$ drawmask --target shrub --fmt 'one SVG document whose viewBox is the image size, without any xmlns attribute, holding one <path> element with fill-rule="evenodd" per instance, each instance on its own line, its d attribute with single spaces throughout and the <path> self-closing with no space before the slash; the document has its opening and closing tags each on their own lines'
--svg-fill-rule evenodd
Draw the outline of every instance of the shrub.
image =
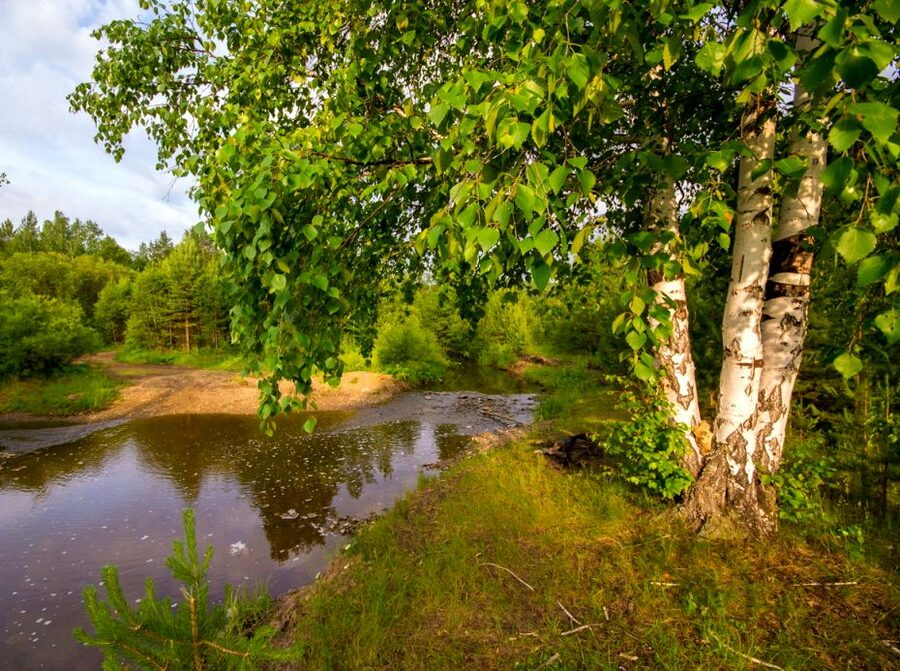
<svg viewBox="0 0 900 671">
<path fill-rule="evenodd" d="M 28 376 L 48 373 L 61 367 L 77 357 L 95 350 L 100 345 L 96 332 L 82 324 L 82 311 L 77 303 L 25 294 L 16 297 L 0 292 L 0 379 L 12 376 Z"/>
<path fill-rule="evenodd" d="M 478 325 L 474 346 L 478 361 L 485 365 L 506 366 L 515 362 L 520 356 L 533 348 L 532 336 L 536 323 L 532 302 L 524 293 L 505 291 L 493 293 L 486 304 L 484 315 Z"/>
<path fill-rule="evenodd" d="M 446 370 L 448 362 L 434 333 L 424 328 L 416 315 L 408 315 L 405 319 L 396 314 L 393 321 L 383 324 L 376 340 L 374 353 L 376 362 L 381 369 L 401 379 L 415 384 L 427 380 L 440 379 Z"/>
<path fill-rule="evenodd" d="M 682 466 L 683 456 L 689 448 L 682 428 L 672 423 L 667 403 L 657 395 L 648 400 L 640 400 L 634 391 L 625 390 L 617 407 L 628 412 L 630 417 L 627 421 L 609 423 L 607 431 L 594 438 L 602 445 L 604 452 L 619 461 L 617 474 L 628 482 L 641 486 L 667 499 L 672 499 L 683 493 L 692 482 L 691 474 Z"/>
</svg>

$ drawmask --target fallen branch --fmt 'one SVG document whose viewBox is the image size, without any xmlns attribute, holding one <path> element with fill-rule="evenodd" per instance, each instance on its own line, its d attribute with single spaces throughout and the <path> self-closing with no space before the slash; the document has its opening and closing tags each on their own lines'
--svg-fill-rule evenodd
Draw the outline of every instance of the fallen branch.
<svg viewBox="0 0 900 671">
<path fill-rule="evenodd" d="M 577 633 L 586 629 L 592 629 L 592 627 L 598 625 L 592 624 L 585 624 L 570 630 L 561 633 L 560 636 L 566 636 L 571 635 Z"/>
<path fill-rule="evenodd" d="M 565 607 L 558 599 L 557 603 L 570 620 L 574 625 L 581 625 L 581 622 L 576 619 Z"/>
<path fill-rule="evenodd" d="M 560 657 L 559 653 L 553 653 L 555 654 L 539 666 L 535 668 L 535 671 L 539 671 L 542 669 L 546 668 L 553 663 L 557 661 Z"/>
<path fill-rule="evenodd" d="M 679 585 L 679 583 L 670 582 L 666 582 L 650 581 L 650 584 L 658 586 L 669 587 L 674 587 Z"/>
<path fill-rule="evenodd" d="M 721 645 L 729 651 L 746 659 L 753 663 L 757 664 L 761 666 L 779 671 L 784 671 L 783 667 L 778 666 L 764 661 L 752 656 L 743 653 L 727 645 L 717 638 L 715 640 Z"/>
<path fill-rule="evenodd" d="M 896 654 L 900 655 L 900 649 L 894 645 L 895 641 L 889 640 L 881 640 L 881 644 L 882 643 L 889 648 Z"/>
<path fill-rule="evenodd" d="M 803 586 L 807 587 L 816 586 L 848 586 L 857 585 L 860 583 L 857 581 L 847 581 L 843 582 L 819 582 L 799 583 L 795 583 L 794 586 Z"/>
<path fill-rule="evenodd" d="M 533 592 L 535 591 L 533 587 L 529 584 L 523 580 L 511 570 L 507 568 L 491 562 L 480 562 L 478 566 L 489 566 L 497 568 L 507 572 L 515 578 L 519 582 Z"/>
</svg>

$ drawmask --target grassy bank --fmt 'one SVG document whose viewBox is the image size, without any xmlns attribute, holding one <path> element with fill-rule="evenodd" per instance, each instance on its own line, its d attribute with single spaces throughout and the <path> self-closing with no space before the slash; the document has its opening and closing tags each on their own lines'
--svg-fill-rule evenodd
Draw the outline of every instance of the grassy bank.
<svg viewBox="0 0 900 671">
<path fill-rule="evenodd" d="M 549 465 L 534 448 L 549 436 L 589 429 L 608 416 L 609 394 L 590 384 L 594 374 L 585 367 L 571 366 L 552 370 L 536 368 L 525 374 L 542 377 L 549 389 L 540 411 L 551 418 L 514 443 L 468 458 L 399 503 L 391 513 L 360 533 L 326 578 L 284 606 L 288 636 L 302 651 L 303 669 L 692 669 L 756 669 L 761 662 L 782 668 L 896 668 L 899 595 L 889 562 L 892 549 L 823 527 L 814 530 L 784 529 L 775 541 L 754 545 L 697 538 L 662 504 L 620 484 L 582 472 L 565 472 Z M 573 397 L 572 384 L 583 388 Z"/>
<path fill-rule="evenodd" d="M 175 350 L 160 350 L 127 348 L 116 353 L 116 361 L 129 364 L 179 365 L 202 369 L 240 372 L 243 368 L 243 361 L 239 354 L 233 350 L 223 349 L 215 350 L 211 349 Z"/>
<path fill-rule="evenodd" d="M 76 364 L 67 367 L 51 377 L 20 380 L 10 380 L 0 384 L 0 413 L 23 413 L 48 416 L 65 416 L 104 409 L 114 402 L 123 383 L 105 374 L 100 370 L 87 364 Z"/>
</svg>

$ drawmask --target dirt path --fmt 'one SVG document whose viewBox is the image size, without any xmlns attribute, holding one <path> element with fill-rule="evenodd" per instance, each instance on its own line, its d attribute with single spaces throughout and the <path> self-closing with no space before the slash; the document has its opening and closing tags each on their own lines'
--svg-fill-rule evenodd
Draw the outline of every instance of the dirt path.
<svg viewBox="0 0 900 671">
<path fill-rule="evenodd" d="M 83 421 L 94 422 L 125 418 L 183 414 L 256 414 L 258 400 L 257 379 L 243 377 L 236 373 L 189 368 L 184 366 L 128 364 L 115 361 L 113 352 L 104 352 L 86 358 L 87 361 L 101 368 L 110 375 L 128 381 L 119 399 L 108 409 L 78 417 Z M 388 375 L 365 372 L 345 373 L 340 386 L 333 388 L 319 380 L 314 383 L 313 397 L 319 411 L 352 409 L 372 405 L 393 397 L 402 387 Z M 288 392 L 293 387 L 285 384 L 282 391 Z"/>
</svg>

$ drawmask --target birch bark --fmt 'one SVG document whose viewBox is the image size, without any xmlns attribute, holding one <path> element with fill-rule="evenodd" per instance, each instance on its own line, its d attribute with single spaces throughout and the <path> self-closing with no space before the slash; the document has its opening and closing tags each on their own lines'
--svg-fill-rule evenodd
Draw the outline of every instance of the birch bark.
<svg viewBox="0 0 900 671">
<path fill-rule="evenodd" d="M 753 106 L 746 110 L 741 122 L 741 138 L 752 154 L 740 161 L 732 269 L 723 322 L 723 362 L 720 378 L 717 415 L 713 428 L 715 453 L 709 459 L 686 502 L 686 512 L 697 527 L 703 527 L 713 520 L 721 520 L 732 510 L 741 518 L 740 523 L 753 533 L 763 535 L 773 531 L 776 525 L 774 502 L 760 484 L 754 461 L 757 445 L 756 419 L 763 357 L 762 339 L 760 325 L 771 251 L 771 231 L 773 204 L 771 161 L 774 155 L 775 133 L 775 103 L 772 97 L 760 94 Z"/>
<path fill-rule="evenodd" d="M 649 273 L 649 282 L 656 295 L 655 302 L 668 312 L 671 334 L 657 346 L 654 353 L 658 365 L 663 372 L 662 389 L 672 408 L 672 420 L 684 427 L 685 437 L 690 447 L 689 453 L 685 455 L 684 466 L 695 476 L 699 473 L 705 456 L 693 430 L 701 421 L 697 392 L 695 366 L 692 355 L 689 333 L 689 317 L 684 277 L 682 272 L 668 279 L 662 270 L 654 270 Z M 680 236 L 674 184 L 670 176 L 664 176 L 651 198 L 648 215 L 651 227 L 659 233 L 670 232 L 676 241 Z M 669 243 L 658 242 L 650 252 L 654 254 L 661 253 L 673 259 Z M 651 319 L 651 327 L 655 328 L 659 324 Z"/>
<path fill-rule="evenodd" d="M 758 403 L 758 443 L 760 447 L 758 463 L 764 471 L 772 473 L 777 471 L 781 463 L 792 392 L 800 366 L 807 327 L 807 314 L 810 297 L 810 280 L 813 257 L 812 241 L 806 232 L 818 223 L 823 193 L 822 175 L 827 161 L 827 142 L 820 133 L 811 130 L 794 136 L 790 146 L 790 154 L 807 160 L 807 168 L 795 195 L 788 195 L 783 198 L 773 245 L 773 254 L 763 310 L 762 329 L 764 359 Z M 809 104 L 809 95 L 800 84 L 795 83 L 794 108 L 803 111 Z M 815 49 L 816 41 L 801 35 L 795 45 L 800 53 Z"/>
</svg>

